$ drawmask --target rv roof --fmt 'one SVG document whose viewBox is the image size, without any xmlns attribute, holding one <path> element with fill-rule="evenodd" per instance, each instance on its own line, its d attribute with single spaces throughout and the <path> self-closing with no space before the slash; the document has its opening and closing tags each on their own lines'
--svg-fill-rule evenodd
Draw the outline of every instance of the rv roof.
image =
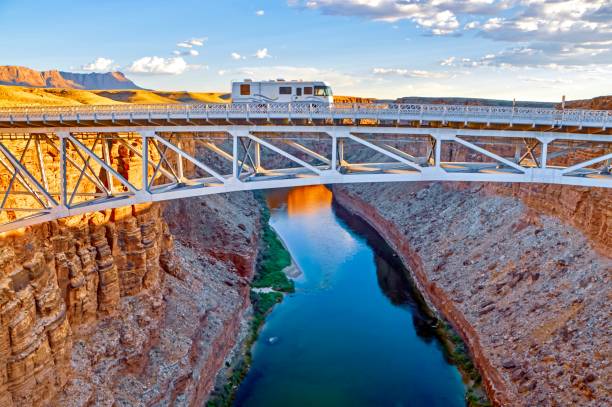
<svg viewBox="0 0 612 407">
<path fill-rule="evenodd" d="M 286 80 L 282 79 L 270 80 L 254 81 L 250 79 L 246 79 L 241 82 L 248 83 L 258 82 L 263 83 L 324 83 L 324 81 L 306 81 L 299 79 L 301 80 Z"/>
</svg>

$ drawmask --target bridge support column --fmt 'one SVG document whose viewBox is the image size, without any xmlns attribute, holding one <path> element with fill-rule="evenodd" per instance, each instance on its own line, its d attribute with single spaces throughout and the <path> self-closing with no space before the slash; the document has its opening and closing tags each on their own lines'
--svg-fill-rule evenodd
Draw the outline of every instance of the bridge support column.
<svg viewBox="0 0 612 407">
<path fill-rule="evenodd" d="M 236 133 L 231 133 L 233 142 L 232 143 L 232 177 L 234 180 L 238 180 L 238 143 L 239 143 L 238 136 Z"/>
<path fill-rule="evenodd" d="M 549 142 L 547 141 L 542 141 L 541 161 L 541 168 L 545 169 L 547 166 L 548 146 Z"/>
<path fill-rule="evenodd" d="M 335 171 L 333 172 L 337 171 L 338 165 L 338 139 L 335 134 L 331 134 L 332 142 L 331 164 L 331 166 L 330 170 Z"/>
<path fill-rule="evenodd" d="M 254 170 L 256 174 L 260 172 L 262 170 L 261 163 L 261 147 L 259 143 L 255 142 L 254 145 L 254 162 L 255 166 Z"/>
<path fill-rule="evenodd" d="M 344 139 L 342 138 L 337 138 L 337 159 L 339 163 L 340 167 L 342 167 L 346 165 L 346 161 L 344 159 Z"/>
<path fill-rule="evenodd" d="M 60 206 L 67 209 L 67 175 L 66 144 L 66 140 L 69 136 L 69 132 L 57 132 L 56 134 L 59 140 L 60 146 L 59 145 L 60 164 L 59 168 L 60 172 Z"/>
<path fill-rule="evenodd" d="M 177 175 L 179 179 L 179 181 L 181 184 L 184 180 L 184 170 L 183 159 L 181 155 L 178 155 L 177 160 Z M 180 139 L 180 137 L 177 142 L 177 148 L 182 151 L 182 143 Z"/>
<path fill-rule="evenodd" d="M 111 160 L 111 156 L 109 148 L 109 141 L 103 139 L 102 142 L 102 146 L 103 158 L 107 165 L 110 166 L 112 165 Z M 108 189 L 113 195 L 115 192 L 114 186 L 113 184 L 113 180 L 110 172 L 106 171 L 106 180 Z M 100 137 L 99 133 L 96 137 Z"/>
<path fill-rule="evenodd" d="M 146 131 L 141 133 L 142 153 L 142 175 L 142 183 L 141 188 L 139 192 L 143 197 L 150 196 L 149 181 L 149 139 L 155 135 L 155 132 L 150 132 Z"/>
<path fill-rule="evenodd" d="M 435 140 L 434 153 L 434 157 L 435 167 L 437 168 L 441 168 L 441 158 L 442 138 L 440 137 L 436 137 L 432 135 L 432 138 L 433 136 Z"/>
</svg>

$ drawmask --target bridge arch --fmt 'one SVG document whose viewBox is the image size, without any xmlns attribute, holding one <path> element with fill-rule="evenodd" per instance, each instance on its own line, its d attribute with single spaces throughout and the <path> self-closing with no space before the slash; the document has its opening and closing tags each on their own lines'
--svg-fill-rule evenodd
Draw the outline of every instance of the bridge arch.
<svg viewBox="0 0 612 407">
<path fill-rule="evenodd" d="M 529 125 L 495 119 L 491 115 L 457 118 L 437 107 L 438 116 L 420 114 L 429 120 L 414 120 L 410 113 L 403 115 L 401 106 L 365 110 L 353 109 L 351 118 L 342 117 L 346 112 L 328 110 L 329 117 L 317 116 L 318 112 L 296 113 L 245 105 L 237 113 L 226 108 L 224 118 L 217 106 L 214 115 L 210 110 L 177 112 L 176 107 L 166 111 L 126 110 L 118 112 L 106 111 L 52 110 L 37 112 L 0 113 L 0 158 L 0 232 L 74 215 L 130 205 L 218 193 L 309 185 L 366 182 L 465 181 L 541 183 L 611 188 L 612 137 L 606 125 L 609 116 L 601 115 L 587 123 L 585 110 L 568 116 L 573 120 L 582 120 L 582 127 L 571 121 L 549 124 L 550 117 L 532 119 L 538 123 Z"/>
</svg>

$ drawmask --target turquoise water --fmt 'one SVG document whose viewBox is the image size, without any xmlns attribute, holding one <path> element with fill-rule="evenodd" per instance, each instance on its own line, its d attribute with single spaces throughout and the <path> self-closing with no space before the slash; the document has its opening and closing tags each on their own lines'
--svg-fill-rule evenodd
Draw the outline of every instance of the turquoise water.
<svg viewBox="0 0 612 407">
<path fill-rule="evenodd" d="M 331 206 L 331 194 L 320 187 L 310 187 L 297 190 L 275 192 L 267 198 L 272 211 L 271 224 L 283 240 L 303 274 L 296 282 L 296 293 L 288 296 L 270 314 L 253 349 L 252 367 L 238 390 L 235 405 L 240 406 L 465 406 L 465 388 L 458 370 L 446 361 L 440 344 L 431 334 L 426 317 L 420 313 L 410 293 L 410 287 L 397 260 L 384 243 L 367 227 Z"/>
</svg>

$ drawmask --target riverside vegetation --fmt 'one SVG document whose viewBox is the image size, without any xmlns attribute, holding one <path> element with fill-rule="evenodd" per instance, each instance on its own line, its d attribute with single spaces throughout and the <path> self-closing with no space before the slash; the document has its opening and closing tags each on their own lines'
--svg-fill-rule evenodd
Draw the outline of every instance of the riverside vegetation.
<svg viewBox="0 0 612 407">
<path fill-rule="evenodd" d="M 295 289 L 293 281 L 285 274 L 284 269 L 292 264 L 291 256 L 270 224 L 270 210 L 266 204 L 265 199 L 261 193 L 256 193 L 256 198 L 260 202 L 261 212 L 261 241 L 255 276 L 251 284 L 250 298 L 252 306 L 252 317 L 250 323 L 248 335 L 243 345 L 243 354 L 240 359 L 231 370 L 231 374 L 226 378 L 225 383 L 221 389 L 216 389 L 207 403 L 207 407 L 226 407 L 231 406 L 234 399 L 236 390 L 248 372 L 252 358 L 251 348 L 257 339 L 261 328 L 267 315 L 271 312 L 275 305 L 281 302 L 285 294 L 293 293 Z"/>
</svg>

